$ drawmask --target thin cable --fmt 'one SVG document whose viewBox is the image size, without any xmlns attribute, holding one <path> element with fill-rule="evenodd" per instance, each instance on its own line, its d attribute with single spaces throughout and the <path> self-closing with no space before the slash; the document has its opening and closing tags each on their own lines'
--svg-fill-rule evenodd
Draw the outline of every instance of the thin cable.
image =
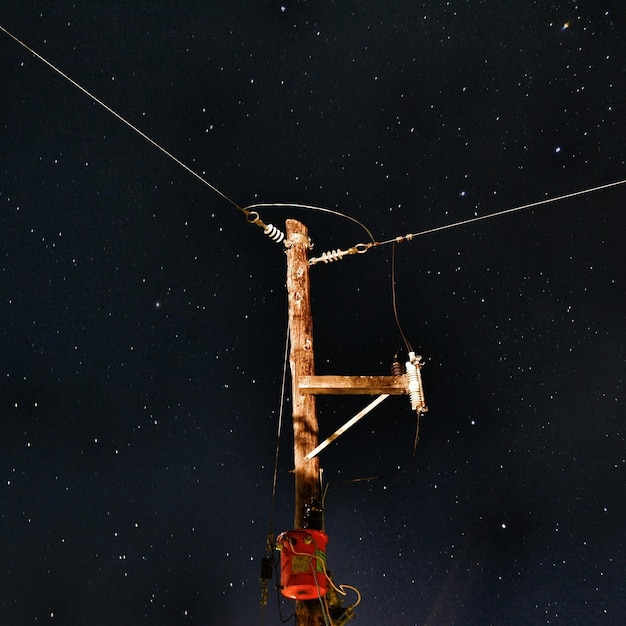
<svg viewBox="0 0 626 626">
<path fill-rule="evenodd" d="M 457 227 L 526 209 L 535 207 L 582 195 L 588 194 L 616 186 L 626 184 L 626 179 L 578 191 L 500 211 L 421 231 L 400 236 L 380 242 L 359 243 L 351 248 L 344 250 L 338 249 L 325 252 L 321 256 L 309 259 L 309 264 L 314 265 L 320 262 L 327 263 L 341 260 L 346 256 L 357 254 L 362 254 L 373 248 L 389 244 L 401 243 L 412 240 L 417 237 Z"/>
<path fill-rule="evenodd" d="M 362 599 L 362 596 L 359 590 L 355 587 L 351 585 L 344 584 L 340 584 L 342 585 L 338 585 L 343 589 L 349 589 L 356 593 L 357 598 L 353 605 L 352 606 L 353 608 L 359 605 Z M 345 591 L 344 594 L 345 596 Z"/>
<path fill-rule="evenodd" d="M 281 389 L 277 431 L 273 475 L 269 526 L 266 541 L 266 556 L 273 554 L 274 546 L 274 516 L 278 469 L 281 436 L 284 411 L 287 366 L 289 343 L 289 324 L 287 323 L 285 346 L 283 358 L 283 363 Z M 262 603 L 261 619 L 260 620 L 261 625 L 265 623 L 265 603 L 268 597 L 264 595 Z M 267 580 L 261 580 L 262 588 L 267 589 Z M 280 612 L 280 596 L 279 599 L 279 608 L 280 616 L 282 623 L 289 620 L 282 620 L 282 612 Z M 275 566 L 277 579 L 279 575 Z"/>
<path fill-rule="evenodd" d="M 391 280 L 392 294 L 392 303 L 395 321 L 400 334 L 409 353 L 413 351 L 411 346 L 404 333 L 401 325 L 399 319 L 397 308 L 396 285 L 395 262 L 395 252 L 396 246 L 394 242 L 392 246 Z"/>
<path fill-rule="evenodd" d="M 287 322 L 287 327 L 283 360 L 283 366 L 281 388 L 281 392 L 277 432 L 277 437 L 275 453 L 273 476 L 269 531 L 273 535 L 274 512 L 275 500 L 277 483 L 278 467 L 282 426 L 284 410 L 287 367 L 289 347 L 289 325 Z"/>
<path fill-rule="evenodd" d="M 376 242 L 371 232 L 362 222 L 351 216 L 332 209 L 311 205 L 294 203 L 257 203 L 241 208 L 242 211 L 247 211 L 261 207 L 268 208 L 274 207 L 281 208 L 289 207 L 327 213 L 350 220 L 358 225 L 366 232 L 372 243 Z"/>
<path fill-rule="evenodd" d="M 592 193 L 620 185 L 626 184 L 626 179 L 578 191 L 500 211 L 413 233 L 380 242 L 376 242 L 370 230 L 358 220 L 348 215 L 329 209 L 310 205 L 282 203 L 264 203 L 256 204 L 243 208 L 228 196 L 143 132 L 37 52 L 1 25 L 0 30 L 63 78 L 160 151 L 214 192 L 239 210 L 248 216 L 250 208 L 263 206 L 268 207 L 289 207 L 307 209 L 338 215 L 354 222 L 364 229 L 372 242 L 368 244 L 358 244 L 365 246 L 364 252 L 371 247 L 376 247 L 392 243 L 400 243 L 421 236 L 434 233 L 523 210 L 575 197 Z"/>
<path fill-rule="evenodd" d="M 241 211 L 241 208 L 237 203 L 225 194 L 155 141 L 82 86 L 10 32 L 0 24 L 0 29 L 21 46 L 79 90 L 148 142 L 213 191 L 235 207 Z"/>
<path fill-rule="evenodd" d="M 337 211 L 317 206 L 293 203 L 261 203 L 242 207 L 236 202 L 150 137 L 76 81 L 24 42 L 1 25 L 0 29 L 12 39 L 80 91 L 149 143 L 214 192 L 246 215 L 250 216 L 250 209 L 261 207 L 288 207 L 312 210 L 332 214 L 349 220 L 357 224 L 365 230 L 372 243 L 376 242 L 371 232 L 365 225 L 355 218 Z M 251 222 L 266 227 L 258 219 Z"/>
<path fill-rule="evenodd" d="M 420 435 L 420 428 L 421 414 L 417 412 L 416 417 L 416 427 L 412 455 L 410 463 L 408 467 L 404 472 L 405 474 L 409 472 L 413 467 L 415 461 L 417 448 L 418 446 Z"/>
<path fill-rule="evenodd" d="M 290 615 L 284 619 L 282 612 L 282 600 L 278 584 L 276 587 L 276 592 L 278 608 L 280 622 L 284 624 L 292 620 L 296 615 L 295 611 Z M 279 569 L 278 565 L 275 569 L 277 580 L 279 576 Z"/>
<path fill-rule="evenodd" d="M 319 583 L 317 577 L 317 573 L 313 565 L 312 560 L 310 560 L 309 564 L 315 583 L 317 590 L 318 598 L 320 605 L 322 616 L 324 622 L 324 626 L 333 626 L 326 606 L 325 601 L 326 594 L 322 594 Z M 324 567 L 324 574 L 327 579 L 328 577 Z M 322 563 L 323 566 L 323 560 Z"/>
<path fill-rule="evenodd" d="M 552 198 L 542 200 L 496 212 L 468 219 L 442 226 L 432 228 L 400 237 L 380 242 L 375 245 L 379 246 L 394 243 L 399 243 L 405 240 L 410 240 L 417 237 L 449 229 L 488 219 L 523 210 L 536 207 L 579 196 L 596 192 L 613 187 L 626 184 L 626 179 L 566 194 Z"/>
</svg>

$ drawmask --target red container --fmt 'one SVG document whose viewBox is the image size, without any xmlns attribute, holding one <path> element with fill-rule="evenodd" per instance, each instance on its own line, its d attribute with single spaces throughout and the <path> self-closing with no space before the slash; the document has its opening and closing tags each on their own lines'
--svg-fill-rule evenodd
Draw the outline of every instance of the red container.
<svg viewBox="0 0 626 626">
<path fill-rule="evenodd" d="M 326 547 L 329 537 L 322 531 L 310 529 L 284 531 L 277 539 L 276 548 L 281 551 L 281 592 L 285 597 L 296 600 L 303 600 L 316 599 L 325 595 L 328 589 L 328 580 L 326 574 Z"/>
</svg>

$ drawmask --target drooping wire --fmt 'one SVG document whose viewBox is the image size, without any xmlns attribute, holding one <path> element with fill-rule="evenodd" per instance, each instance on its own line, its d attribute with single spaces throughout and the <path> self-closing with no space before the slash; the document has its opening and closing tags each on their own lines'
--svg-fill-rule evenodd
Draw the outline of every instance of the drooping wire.
<svg viewBox="0 0 626 626">
<path fill-rule="evenodd" d="M 1 25 L 0 30 L 29 52 L 77 89 L 161 152 L 194 177 L 245 215 L 248 222 L 262 228 L 264 233 L 274 241 L 281 244 L 285 237 L 284 233 L 272 224 L 265 224 L 261 219 L 258 213 L 251 209 L 263 207 L 287 207 L 311 210 L 335 215 L 349 220 L 357 224 L 364 229 L 371 241 L 375 242 L 373 235 L 367 227 L 357 219 L 338 211 L 317 206 L 294 203 L 259 203 L 243 207 L 194 170 L 120 114 L 28 45 Z"/>
<path fill-rule="evenodd" d="M 308 210 L 330 214 L 349 220 L 357 224 L 366 232 L 372 243 L 375 243 L 375 239 L 370 231 L 362 222 L 351 216 L 332 209 L 312 205 L 296 203 L 256 203 L 242 208 L 243 211 L 249 211 L 258 208 L 270 208 L 274 207 L 279 208 L 292 208 Z"/>
<path fill-rule="evenodd" d="M 417 448 L 419 443 L 420 433 L 420 424 L 422 413 L 416 411 L 416 423 L 414 440 L 412 454 L 408 467 L 404 470 L 403 475 L 411 471 L 414 465 L 416 454 Z"/>
<path fill-rule="evenodd" d="M 393 311 L 396 325 L 407 349 L 407 352 L 414 352 L 404 333 L 400 322 L 397 307 L 396 280 L 395 263 L 396 246 L 392 244 L 391 263 L 391 279 L 392 301 Z"/>
<path fill-rule="evenodd" d="M 366 231 L 371 240 L 368 244 L 360 243 L 346 251 L 334 250 L 319 257 L 310 259 L 309 263 L 313 265 L 321 261 L 326 262 L 338 260 L 348 255 L 365 252 L 371 248 L 389 244 L 410 241 L 417 237 L 458 227 L 527 209 L 541 206 L 559 201 L 593 193 L 613 187 L 626 184 L 626 179 L 589 188 L 503 210 L 397 237 L 379 242 L 375 241 L 369 229 L 353 217 L 333 210 L 314 206 L 283 203 L 261 203 L 242 207 L 236 202 L 150 137 L 45 58 L 0 24 L 0 30 L 84 94 L 168 157 L 214 192 L 246 215 L 248 222 L 264 228 L 264 233 L 278 243 L 283 242 L 284 236 L 275 226 L 264 224 L 256 212 L 249 210 L 253 207 L 287 206 L 314 210 L 338 215 L 357 223 Z"/>
</svg>

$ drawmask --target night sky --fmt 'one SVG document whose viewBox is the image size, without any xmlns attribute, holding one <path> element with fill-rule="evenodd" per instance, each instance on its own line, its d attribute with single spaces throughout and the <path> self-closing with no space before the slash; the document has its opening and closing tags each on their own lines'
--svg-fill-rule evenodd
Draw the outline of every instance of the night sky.
<svg viewBox="0 0 626 626">
<path fill-rule="evenodd" d="M 293 525 L 293 455 L 289 398 L 285 403 L 274 513 L 270 511 L 287 317 L 284 251 L 232 205 L 0 31 L 0 533 L 0 624 L 267 626 L 281 623 L 274 585 L 262 622 L 258 571 L 271 519 L 276 534 Z M 5 0 L 0 9 L 1 24 L 242 207 L 259 202 L 302 203 L 331 209 L 358 219 L 381 241 L 626 179 L 626 7 L 621 0 L 386 0 L 89 2 Z M 408 340 L 426 362 L 423 373 L 428 410 L 411 467 L 416 418 L 406 397 L 391 397 L 319 456 L 328 488 L 325 517 L 329 566 L 336 582 L 357 586 L 363 597 L 352 623 L 362 626 L 622 624 L 626 610 L 625 503 L 626 184 L 422 236 L 395 247 L 397 313 Z M 396 350 L 407 357 L 392 308 L 391 244 L 311 270 L 317 373 L 387 375 Z M 360 225 L 327 212 L 262 207 L 261 218 L 280 227 L 292 216 L 307 224 L 317 254 L 369 240 Z M 324 438 L 370 401 L 367 397 L 327 397 L 318 401 L 319 432 Z M 283 620 L 292 613 L 293 601 L 280 601 Z M 358 483 L 352 478 L 402 474 Z"/>
</svg>

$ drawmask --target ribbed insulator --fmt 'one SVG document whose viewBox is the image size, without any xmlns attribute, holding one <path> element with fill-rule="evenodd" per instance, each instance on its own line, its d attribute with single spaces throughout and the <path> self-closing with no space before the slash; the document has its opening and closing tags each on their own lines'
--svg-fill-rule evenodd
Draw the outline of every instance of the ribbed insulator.
<svg viewBox="0 0 626 626">
<path fill-rule="evenodd" d="M 336 261 L 341 260 L 345 253 L 341 249 L 336 249 L 325 252 L 321 254 L 318 260 L 323 262 L 328 263 Z"/>
<path fill-rule="evenodd" d="M 280 243 L 285 239 L 285 233 L 276 227 L 272 224 L 268 224 L 263 230 L 264 234 L 271 238 L 274 242 Z"/>
<path fill-rule="evenodd" d="M 392 364 L 391 368 L 391 372 L 393 376 L 403 376 L 405 373 L 405 369 L 403 365 L 396 358 Z"/>
<path fill-rule="evenodd" d="M 409 360 L 406 364 L 406 369 L 408 381 L 408 391 L 412 410 L 422 413 L 427 411 L 424 399 L 423 389 L 421 377 L 421 365 L 420 361 L 421 357 L 417 357 L 412 351 L 409 355 Z"/>
</svg>

